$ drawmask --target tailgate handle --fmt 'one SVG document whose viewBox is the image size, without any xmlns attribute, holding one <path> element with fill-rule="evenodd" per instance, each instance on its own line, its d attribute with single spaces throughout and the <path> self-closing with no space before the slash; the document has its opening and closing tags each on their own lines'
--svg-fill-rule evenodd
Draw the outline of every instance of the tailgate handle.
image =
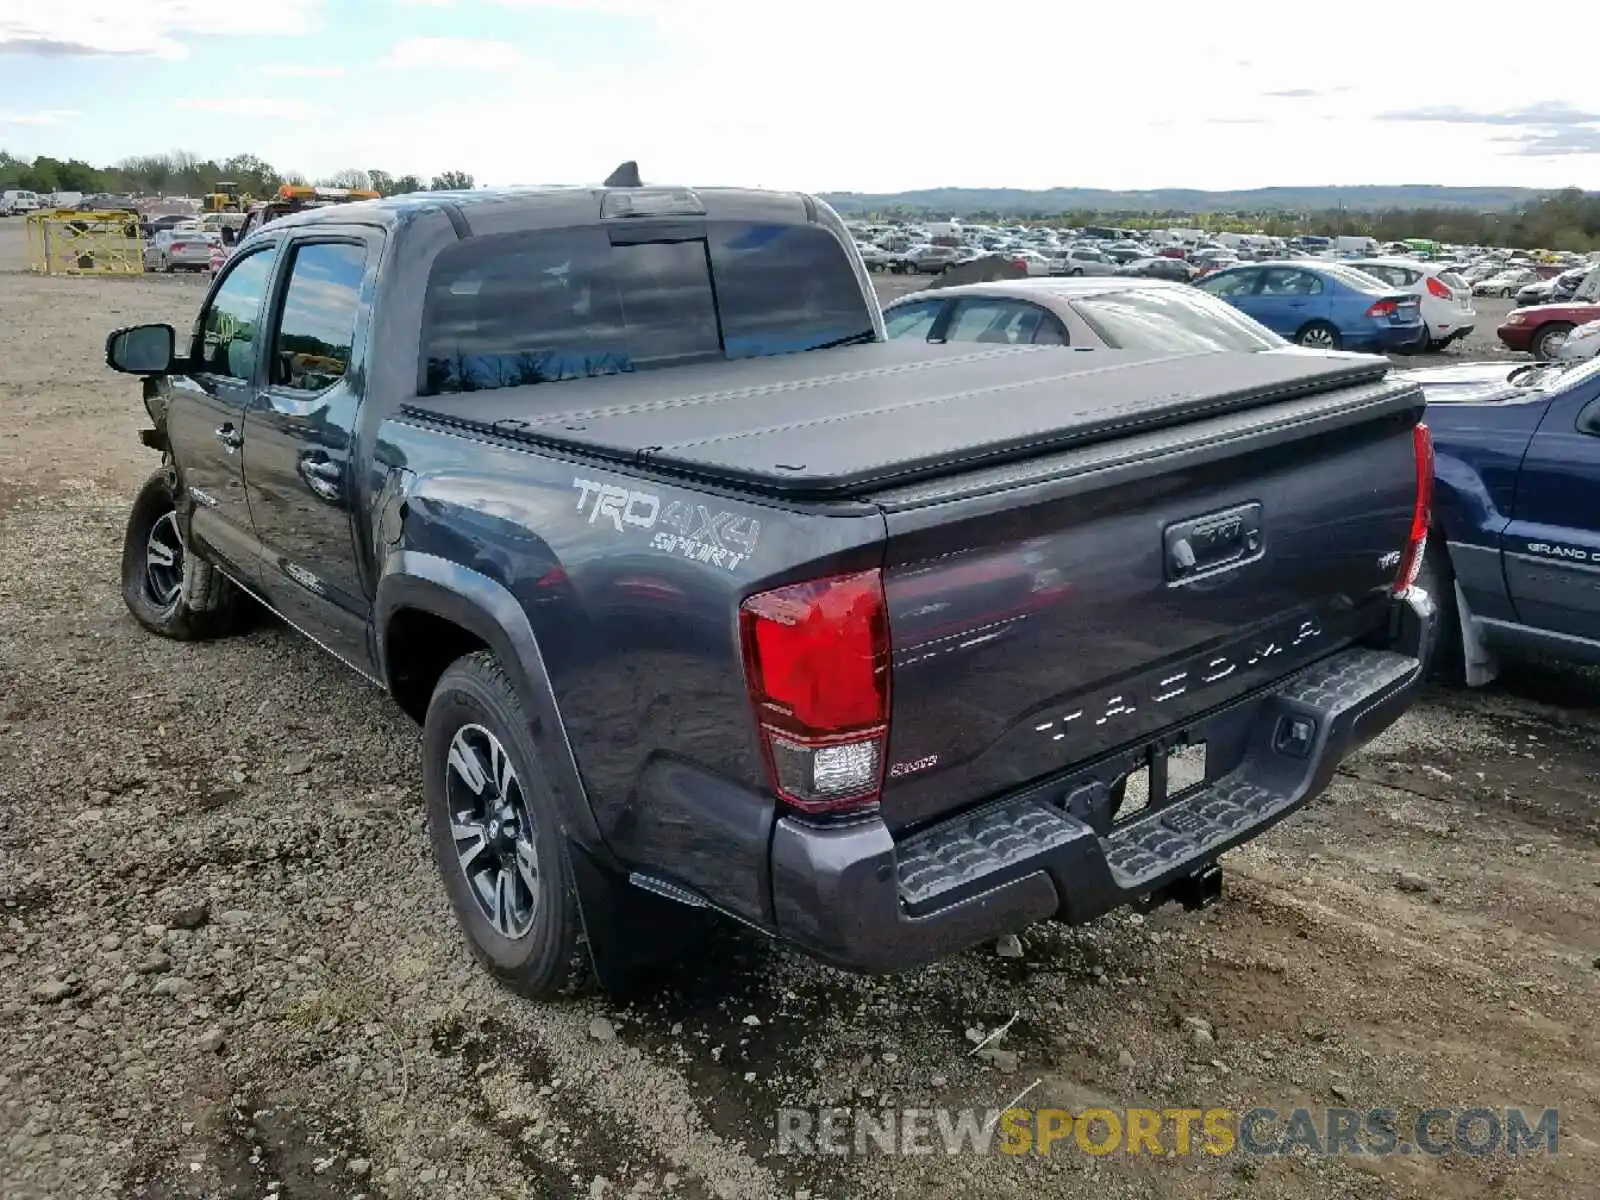
<svg viewBox="0 0 1600 1200">
<path fill-rule="evenodd" d="M 1260 558 L 1264 552 L 1261 504 L 1252 503 L 1183 520 L 1167 526 L 1164 532 L 1164 555 L 1166 579 L 1169 584 L 1181 584 L 1219 572 L 1241 566 Z"/>
</svg>

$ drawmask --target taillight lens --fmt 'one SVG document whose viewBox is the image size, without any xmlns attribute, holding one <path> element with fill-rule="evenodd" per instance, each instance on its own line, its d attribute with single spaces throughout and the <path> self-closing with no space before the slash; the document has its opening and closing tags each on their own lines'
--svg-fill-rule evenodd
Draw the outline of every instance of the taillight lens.
<svg viewBox="0 0 1600 1200">
<path fill-rule="evenodd" d="M 798 584 L 751 596 L 740 608 L 740 624 L 747 681 L 773 786 L 780 798 L 800 812 L 816 814 L 861 810 L 877 804 L 881 787 L 888 728 L 891 665 L 887 607 L 880 571 L 873 571 Z"/>
<path fill-rule="evenodd" d="M 1365 316 L 1374 317 L 1393 316 L 1398 310 L 1397 302 L 1391 299 L 1386 299 L 1375 302 L 1367 309 Z"/>
<path fill-rule="evenodd" d="M 1452 290 L 1434 277 L 1427 277 L 1426 286 L 1430 295 L 1443 300 L 1450 300 L 1454 298 Z"/>
<path fill-rule="evenodd" d="M 1412 522 L 1407 546 L 1403 554 L 1394 585 L 1395 594 L 1403 594 L 1415 584 L 1425 554 L 1428 530 L 1430 522 L 1434 475 L 1434 454 L 1430 431 L 1425 423 L 1419 422 L 1413 429 L 1413 442 L 1416 478 L 1416 487 Z"/>
</svg>

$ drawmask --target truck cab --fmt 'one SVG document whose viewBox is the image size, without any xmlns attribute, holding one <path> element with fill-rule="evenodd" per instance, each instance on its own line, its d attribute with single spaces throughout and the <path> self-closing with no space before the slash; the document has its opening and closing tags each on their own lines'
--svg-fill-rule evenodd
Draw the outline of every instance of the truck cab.
<svg viewBox="0 0 1600 1200">
<path fill-rule="evenodd" d="M 1530 650 L 1582 662 L 1600 663 L 1600 359 L 1584 363 L 1526 364 L 1482 363 L 1409 372 L 1428 396 L 1428 422 L 1435 438 L 1436 478 L 1428 567 L 1443 605 L 1444 645 L 1440 665 L 1474 685 L 1493 680 L 1501 652 Z"/>
</svg>

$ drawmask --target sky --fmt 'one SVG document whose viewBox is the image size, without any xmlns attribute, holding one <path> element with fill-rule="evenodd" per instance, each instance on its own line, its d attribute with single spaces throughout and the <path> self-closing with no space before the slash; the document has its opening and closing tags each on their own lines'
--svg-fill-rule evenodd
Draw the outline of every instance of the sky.
<svg viewBox="0 0 1600 1200">
<path fill-rule="evenodd" d="M 1139 5 L 894 3 L 827 0 L 76 0 L 0 0 L 0 150 L 106 162 L 178 149 L 213 158 L 246 152 L 314 178 L 357 167 L 423 175 L 465 169 L 482 185 L 597 181 L 622 159 L 638 159 L 646 181 L 878 192 L 941 186 L 1243 189 L 1264 186 L 1402 184 L 1600 188 L 1600 70 L 1591 65 L 1600 30 L 1600 4 L 1578 4 L 1544 14 L 1532 39 L 1510 26 L 1514 14 L 1495 4 L 1360 6 L 1304 10 L 1261 0 L 1198 7 L 1162 0 Z M 1293 14 L 1323 13 L 1309 30 Z"/>
</svg>

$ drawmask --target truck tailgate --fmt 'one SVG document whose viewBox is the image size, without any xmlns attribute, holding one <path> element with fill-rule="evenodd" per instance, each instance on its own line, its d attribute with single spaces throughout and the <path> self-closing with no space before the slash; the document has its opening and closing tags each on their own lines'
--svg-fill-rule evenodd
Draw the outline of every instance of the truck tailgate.
<svg viewBox="0 0 1600 1200">
<path fill-rule="evenodd" d="M 891 828 L 906 828 L 1162 735 L 1181 734 L 1185 725 L 1368 634 L 1387 621 L 1389 592 L 1412 522 L 1417 472 L 1412 430 L 1424 406 L 1419 389 L 1405 382 L 1345 386 L 1072 450 L 877 493 L 889 529 L 885 576 L 893 652 L 890 738 L 882 809 Z M 1229 766 L 1212 760 L 1208 780 Z"/>
</svg>

